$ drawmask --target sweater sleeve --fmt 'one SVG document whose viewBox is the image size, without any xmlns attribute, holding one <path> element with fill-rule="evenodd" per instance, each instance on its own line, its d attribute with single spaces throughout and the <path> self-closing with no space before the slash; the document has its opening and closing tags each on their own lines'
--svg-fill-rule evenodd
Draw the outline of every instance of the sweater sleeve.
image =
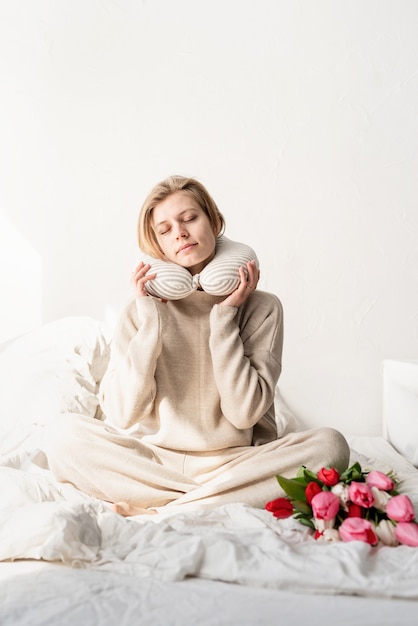
<svg viewBox="0 0 418 626">
<path fill-rule="evenodd" d="M 235 307 L 216 305 L 212 308 L 210 320 L 211 324 L 210 343 L 214 374 L 221 400 L 221 408 L 223 415 L 238 429 L 252 428 L 263 416 L 273 404 L 275 388 L 281 371 L 281 362 L 283 335 L 282 307 L 280 301 L 274 295 L 254 292 L 251 305 L 248 300 L 244 314 Z"/>
<path fill-rule="evenodd" d="M 101 406 L 106 418 L 117 427 L 128 428 L 148 416 L 152 409 L 156 391 L 155 374 L 156 364 L 162 348 L 161 333 L 161 317 L 164 313 L 164 304 L 151 297 L 137 299 L 129 303 L 122 314 L 112 343 L 111 356 L 108 368 L 100 385 L 99 397 Z"/>
</svg>

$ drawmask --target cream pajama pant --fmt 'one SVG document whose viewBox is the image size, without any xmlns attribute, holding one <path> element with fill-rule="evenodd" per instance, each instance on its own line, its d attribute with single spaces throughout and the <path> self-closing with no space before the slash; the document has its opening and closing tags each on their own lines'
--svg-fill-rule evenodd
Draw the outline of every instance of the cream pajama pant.
<svg viewBox="0 0 418 626">
<path fill-rule="evenodd" d="M 172 450 L 144 443 L 134 435 L 116 430 L 105 422 L 74 414 L 65 414 L 48 427 L 47 442 L 47 454 L 50 469 L 59 481 L 71 483 L 83 492 L 109 502 L 126 502 L 131 505 L 146 508 L 181 506 L 181 511 L 233 502 L 243 502 L 263 509 L 266 502 L 283 494 L 275 475 L 294 476 L 302 464 L 315 471 L 323 467 L 335 467 L 342 471 L 348 465 L 349 451 L 346 441 L 339 432 L 329 428 L 323 428 L 292 433 L 274 441 L 260 446 L 237 447 L 207 452 L 187 452 Z"/>
</svg>

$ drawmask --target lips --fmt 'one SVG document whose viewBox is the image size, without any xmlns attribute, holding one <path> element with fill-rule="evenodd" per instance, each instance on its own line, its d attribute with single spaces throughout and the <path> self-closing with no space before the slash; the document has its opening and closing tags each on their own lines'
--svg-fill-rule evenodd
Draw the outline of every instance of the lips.
<svg viewBox="0 0 418 626">
<path fill-rule="evenodd" d="M 177 254 L 181 253 L 182 252 L 186 251 L 192 248 L 198 244 L 189 243 L 184 245 L 178 249 Z"/>
</svg>

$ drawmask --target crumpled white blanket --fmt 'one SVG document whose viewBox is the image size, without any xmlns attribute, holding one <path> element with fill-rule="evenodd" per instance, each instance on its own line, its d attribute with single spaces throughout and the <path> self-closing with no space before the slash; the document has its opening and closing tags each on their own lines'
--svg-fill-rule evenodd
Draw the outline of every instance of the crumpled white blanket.
<svg viewBox="0 0 418 626">
<path fill-rule="evenodd" d="M 0 470 L 0 560 L 28 558 L 62 562 L 70 566 L 114 571 L 138 577 L 154 577 L 166 581 L 175 581 L 190 577 L 218 580 L 258 587 L 285 589 L 306 593 L 339 594 L 408 598 L 418 599 L 418 549 L 404 546 L 373 548 L 360 542 L 325 544 L 314 540 L 307 529 L 292 519 L 278 521 L 265 511 L 241 504 L 230 504 L 197 512 L 162 514 L 127 519 L 117 515 L 106 504 L 82 494 L 70 486 L 55 482 L 49 471 L 43 468 L 36 455 L 23 452 L 3 460 Z M 411 486 L 416 475 L 406 477 Z"/>
</svg>

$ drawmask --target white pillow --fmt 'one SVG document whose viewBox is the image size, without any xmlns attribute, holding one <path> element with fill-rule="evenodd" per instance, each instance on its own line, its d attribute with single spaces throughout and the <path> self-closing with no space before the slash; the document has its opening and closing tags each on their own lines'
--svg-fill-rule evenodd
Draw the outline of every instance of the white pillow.
<svg viewBox="0 0 418 626">
<path fill-rule="evenodd" d="M 44 325 L 10 342 L 0 354 L 0 454 L 8 453 L 33 433 L 34 427 L 43 426 L 63 413 L 71 412 L 101 418 L 97 393 L 99 384 L 108 364 L 110 353 L 110 339 L 100 322 L 88 317 L 68 317 Z"/>
<path fill-rule="evenodd" d="M 418 360 L 402 360 L 384 359 L 383 364 L 383 418 L 386 437 L 395 448 L 418 468 Z"/>
<path fill-rule="evenodd" d="M 255 260 L 258 268 L 258 260 L 254 250 L 247 245 L 230 240 L 224 236 L 217 238 L 215 256 L 199 274 L 193 275 L 185 268 L 172 262 L 163 261 L 147 255 L 142 255 L 141 260 L 151 265 L 150 273 L 157 273 L 156 278 L 146 283 L 146 289 L 150 295 L 169 300 L 175 300 L 187 297 L 200 287 L 206 292 L 212 295 L 227 296 L 238 287 L 240 281 L 238 269 L 245 266 L 248 261 Z"/>
</svg>

